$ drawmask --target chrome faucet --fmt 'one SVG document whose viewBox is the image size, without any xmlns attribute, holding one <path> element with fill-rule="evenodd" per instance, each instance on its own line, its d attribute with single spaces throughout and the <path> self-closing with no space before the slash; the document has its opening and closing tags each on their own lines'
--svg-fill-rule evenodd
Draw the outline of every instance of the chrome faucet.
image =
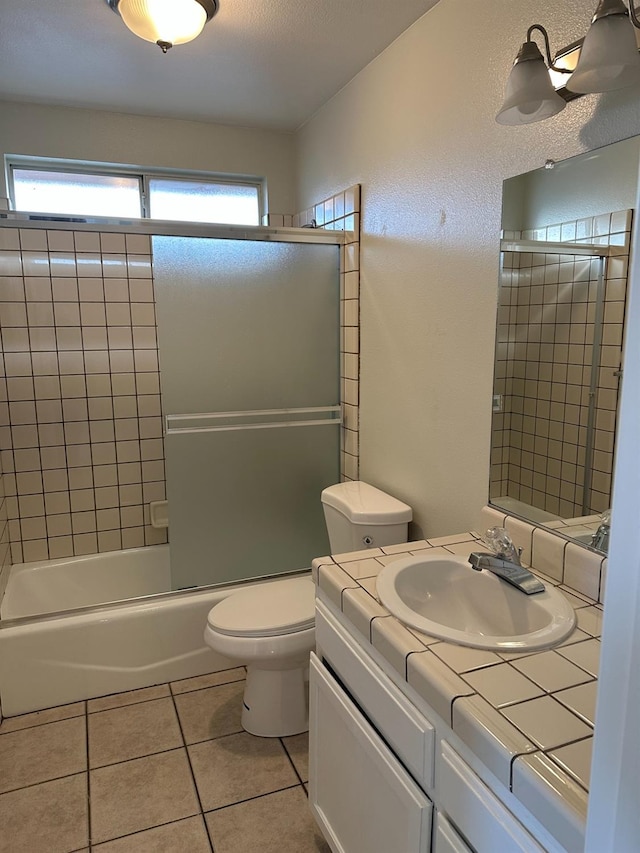
<svg viewBox="0 0 640 853">
<path fill-rule="evenodd" d="M 611 510 L 606 510 L 602 515 L 600 525 L 594 534 L 591 539 L 591 546 L 607 554 L 608 552 L 611 518 Z"/>
<path fill-rule="evenodd" d="M 473 569 L 478 571 L 485 570 L 490 571 L 528 595 L 544 591 L 544 584 L 539 580 L 527 569 L 522 566 L 520 560 L 522 550 L 516 549 L 507 531 L 502 528 L 495 527 L 489 529 L 485 536 L 486 541 L 495 549 L 495 553 L 489 553 L 475 552 L 470 554 L 469 562 Z"/>
</svg>

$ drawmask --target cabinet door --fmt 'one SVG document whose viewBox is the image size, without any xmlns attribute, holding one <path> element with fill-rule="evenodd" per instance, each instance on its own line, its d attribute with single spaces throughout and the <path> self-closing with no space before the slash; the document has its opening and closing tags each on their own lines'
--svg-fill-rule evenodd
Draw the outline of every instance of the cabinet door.
<svg viewBox="0 0 640 853">
<path fill-rule="evenodd" d="M 441 761 L 436 774 L 436 784 L 444 809 L 451 821 L 477 853 L 541 853 L 545 851 L 515 817 L 447 742 L 441 742 Z"/>
<path fill-rule="evenodd" d="M 460 837 L 451 825 L 439 812 L 436 816 L 435 824 L 433 848 L 433 853 L 474 853 Z"/>
<path fill-rule="evenodd" d="M 334 853 L 428 853 L 430 845 L 432 805 L 358 709 L 316 657 L 312 653 L 310 671 L 310 807 Z"/>
</svg>

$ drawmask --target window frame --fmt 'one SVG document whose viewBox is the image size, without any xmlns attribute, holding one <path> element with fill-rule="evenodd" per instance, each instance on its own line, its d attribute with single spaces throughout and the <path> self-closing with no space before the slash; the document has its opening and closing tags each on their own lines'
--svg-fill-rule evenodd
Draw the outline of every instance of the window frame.
<svg viewBox="0 0 640 853">
<path fill-rule="evenodd" d="M 251 187 L 256 190 L 258 205 L 258 221 L 255 225 L 261 225 L 265 213 L 266 181 L 264 177 L 185 170 L 173 170 L 145 167 L 138 167 L 98 162 L 5 155 L 5 168 L 10 208 L 15 213 L 36 213 L 40 211 L 21 211 L 15 207 L 15 197 L 14 170 L 31 170 L 46 172 L 125 177 L 137 179 L 140 195 L 141 221 L 155 221 L 150 218 L 149 184 L 151 179 L 161 179 L 191 181 L 221 185 Z M 97 218 L 86 214 L 60 214 L 50 213 L 49 216 Z M 232 225 L 237 223 L 222 223 L 213 222 L 204 224 L 216 225 L 221 224 Z"/>
</svg>

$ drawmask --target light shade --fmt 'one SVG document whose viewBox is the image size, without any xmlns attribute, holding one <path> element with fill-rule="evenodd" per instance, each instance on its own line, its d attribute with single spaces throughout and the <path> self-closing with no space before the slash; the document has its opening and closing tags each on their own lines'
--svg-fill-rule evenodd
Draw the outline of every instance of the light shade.
<svg viewBox="0 0 640 853">
<path fill-rule="evenodd" d="M 610 91 L 626 87 L 640 82 L 640 60 L 634 27 L 627 14 L 610 14 L 594 21 L 586 35 L 577 66 L 566 85 L 569 90 L 578 93 L 597 93 Z"/>
<path fill-rule="evenodd" d="M 504 103 L 496 116 L 496 122 L 505 125 L 520 125 L 536 122 L 550 117 L 560 112 L 566 106 L 566 102 L 556 93 L 551 82 L 548 69 L 539 51 L 533 42 L 526 42 L 518 55 L 506 84 Z"/>
<path fill-rule="evenodd" d="M 116 0 L 109 3 L 117 10 L 128 28 L 136 35 L 145 40 L 159 44 L 165 50 L 173 45 L 189 42 L 198 36 L 207 22 L 217 10 L 217 0 Z"/>
</svg>

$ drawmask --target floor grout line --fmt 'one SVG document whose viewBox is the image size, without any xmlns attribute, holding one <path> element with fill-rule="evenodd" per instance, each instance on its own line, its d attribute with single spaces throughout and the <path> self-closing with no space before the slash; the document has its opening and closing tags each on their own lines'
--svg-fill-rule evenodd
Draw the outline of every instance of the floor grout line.
<svg viewBox="0 0 640 853">
<path fill-rule="evenodd" d="M 84 701 L 85 719 L 86 745 L 86 759 L 87 795 L 87 844 L 89 849 L 91 849 L 92 836 L 91 819 L 91 791 L 90 760 L 89 727 L 88 702 Z"/>
<path fill-rule="evenodd" d="M 83 710 L 82 712 L 56 720 L 46 721 L 41 722 L 8 731 L 0 731 L 0 738 L 4 735 L 14 734 L 20 732 L 27 731 L 44 726 L 79 718 L 86 715 L 88 713 Z M 18 717 L 10 718 L 12 717 L 5 717 L 2 721 L 8 721 L 12 719 L 17 719 Z"/>
<path fill-rule="evenodd" d="M 100 846 L 122 838 L 133 838 L 155 829 L 183 823 L 194 818 L 198 818 L 205 833 L 211 853 L 216 850 L 206 817 L 207 814 L 214 813 L 276 794 L 301 788 L 306 800 L 308 796 L 304 782 L 284 738 L 276 738 L 294 773 L 295 783 L 279 788 L 222 805 L 205 811 L 190 753 L 190 747 L 209 742 L 236 737 L 244 733 L 242 727 L 236 731 L 188 743 L 178 709 L 178 697 L 203 691 L 242 683 L 244 677 L 173 694 L 170 683 L 165 683 L 169 691 L 164 695 L 93 711 L 89 711 L 89 700 L 82 700 L 82 711 L 70 717 L 33 724 L 6 734 L 15 734 L 48 725 L 83 718 L 85 726 L 84 747 L 84 769 L 10 789 L 7 794 L 39 787 L 54 782 L 83 775 L 86 782 L 87 811 L 85 824 L 87 844 L 73 849 L 77 852 L 98 850 Z M 104 769 L 174 752 L 181 750 L 187 760 L 195 797 L 193 814 L 95 842 L 92 837 L 92 783 L 91 774 Z M 91 767 L 91 749 L 92 737 L 90 729 L 91 720 L 97 714 L 126 709 L 136 705 L 159 701 L 170 698 L 178 726 L 180 741 L 179 745 L 144 755 L 139 755 L 95 767 Z"/>
<path fill-rule="evenodd" d="M 91 849 L 95 851 L 99 846 L 112 843 L 112 842 L 126 838 L 132 838 L 155 829 L 169 826 L 199 817 L 204 818 L 203 813 L 195 813 L 172 821 L 168 821 L 138 830 L 101 841 L 96 844 L 91 846 Z M 77 848 L 80 850 L 84 850 L 87 848 Z"/>
<path fill-rule="evenodd" d="M 81 775 L 89 773 L 86 769 L 50 778 L 0 792 L 0 798 L 7 794 L 15 793 L 19 791 L 35 788 L 39 786 Z"/>
<path fill-rule="evenodd" d="M 183 743 L 183 748 L 185 752 L 196 796 L 208 841 L 211 851 L 215 850 L 207 822 L 204 816 L 204 810 L 200 794 L 187 743 L 181 720 L 175 700 L 175 696 L 171 691 L 171 697 L 174 709 Z"/>
<path fill-rule="evenodd" d="M 287 748 L 283 737 L 281 737 L 277 739 L 279 740 L 296 775 L 301 785 L 304 785 L 302 778 L 296 766 L 294 761 Z"/>
<path fill-rule="evenodd" d="M 257 800 L 263 799 L 274 794 L 283 792 L 284 791 L 293 790 L 299 787 L 305 787 L 300 783 L 296 783 L 278 789 L 260 794 L 230 803 L 211 809 L 202 813 L 205 815 L 231 808 L 243 804 Z"/>
</svg>

